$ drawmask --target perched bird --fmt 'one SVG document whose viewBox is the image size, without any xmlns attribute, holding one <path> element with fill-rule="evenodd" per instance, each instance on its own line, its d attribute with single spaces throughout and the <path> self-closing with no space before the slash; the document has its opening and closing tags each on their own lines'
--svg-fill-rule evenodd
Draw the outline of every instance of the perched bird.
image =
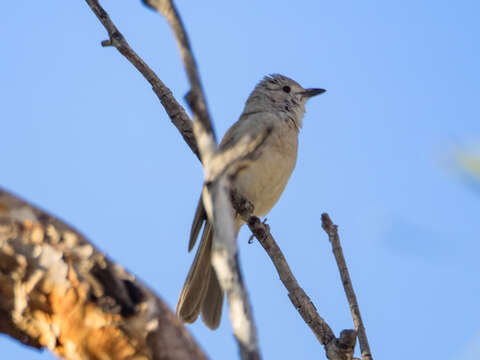
<svg viewBox="0 0 480 360">
<path fill-rule="evenodd" d="M 239 119 L 226 133 L 220 145 L 220 150 L 232 147 L 245 135 L 256 135 L 270 128 L 271 132 L 265 141 L 258 156 L 233 179 L 232 187 L 254 204 L 254 215 L 261 217 L 267 214 L 276 203 L 281 195 L 295 166 L 298 146 L 298 135 L 301 128 L 307 100 L 316 95 L 324 93 L 325 89 L 305 89 L 295 81 L 278 73 L 264 78 L 255 88 L 248 98 L 244 110 Z M 188 250 L 192 250 L 204 222 L 205 222 L 200 244 L 180 295 L 177 307 L 177 314 L 184 322 L 193 323 L 201 312 L 205 324 L 211 329 L 215 329 L 219 326 L 223 302 L 223 292 L 211 263 L 212 227 L 208 220 L 201 196 L 200 198 L 192 225 Z M 243 222 L 238 215 L 235 219 L 235 231 L 237 236 Z"/>
</svg>

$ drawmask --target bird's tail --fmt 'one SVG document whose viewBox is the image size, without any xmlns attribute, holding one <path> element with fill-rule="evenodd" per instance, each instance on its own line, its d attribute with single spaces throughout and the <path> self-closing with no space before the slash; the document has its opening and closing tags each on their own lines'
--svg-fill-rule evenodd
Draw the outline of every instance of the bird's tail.
<svg viewBox="0 0 480 360">
<path fill-rule="evenodd" d="M 200 244 L 180 295 L 176 310 L 177 314 L 184 322 L 193 323 L 198 317 L 201 311 L 204 323 L 211 329 L 216 329 L 219 325 L 221 317 L 223 301 L 223 294 L 215 272 L 211 264 L 211 252 L 213 232 L 211 224 L 207 221 L 202 236 Z"/>
<path fill-rule="evenodd" d="M 197 319 L 201 312 L 203 321 L 211 330 L 218 328 L 221 318 L 222 308 L 224 295 L 219 283 L 216 273 L 211 264 L 211 257 L 213 234 L 213 228 L 208 220 L 201 196 L 200 198 L 192 225 L 190 239 L 188 248 L 189 252 L 194 247 L 196 240 L 203 225 L 205 224 L 198 249 L 193 262 L 186 279 L 177 304 L 176 312 L 180 319 L 185 322 L 192 323 Z M 243 223 L 238 216 L 235 220 L 235 239 Z"/>
</svg>

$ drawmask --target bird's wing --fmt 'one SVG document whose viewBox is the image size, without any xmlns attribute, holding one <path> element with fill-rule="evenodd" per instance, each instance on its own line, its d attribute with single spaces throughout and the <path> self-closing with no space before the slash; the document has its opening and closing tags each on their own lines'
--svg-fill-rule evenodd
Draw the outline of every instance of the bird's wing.
<svg viewBox="0 0 480 360">
<path fill-rule="evenodd" d="M 200 197 L 194 217 L 192 225 L 190 234 L 190 238 L 188 247 L 188 251 L 190 252 L 194 246 L 199 233 L 202 227 L 204 222 L 207 221 L 207 215 L 203 204 L 202 195 L 200 195 Z"/>
<path fill-rule="evenodd" d="M 262 131 L 265 125 L 262 121 L 258 121 L 257 117 L 260 116 L 264 118 L 269 115 L 261 111 L 252 111 L 254 112 L 243 113 L 235 124 L 233 124 L 224 136 L 220 144 L 220 149 L 223 150 L 233 147 L 241 138 L 243 134 L 247 134 L 249 132 L 246 128 L 256 128 L 257 131 Z M 208 221 L 201 194 L 197 207 L 191 228 L 190 237 L 188 248 L 189 252 L 194 247 L 197 238 L 204 222 Z"/>
<path fill-rule="evenodd" d="M 255 127 L 262 125 L 262 122 L 257 121 L 257 116 L 263 116 L 264 111 L 252 111 L 254 112 L 242 113 L 242 114 L 237 122 L 233 124 L 224 136 L 219 146 L 220 150 L 224 150 L 233 147 L 241 138 L 245 134 L 249 133 L 246 128 L 254 126 Z"/>
</svg>

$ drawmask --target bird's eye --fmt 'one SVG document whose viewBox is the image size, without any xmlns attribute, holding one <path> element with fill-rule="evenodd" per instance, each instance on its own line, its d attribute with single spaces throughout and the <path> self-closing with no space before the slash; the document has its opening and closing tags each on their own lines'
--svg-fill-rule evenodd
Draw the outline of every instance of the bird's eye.
<svg viewBox="0 0 480 360">
<path fill-rule="evenodd" d="M 285 92 L 288 93 L 290 93 L 291 89 L 289 86 L 285 86 L 281 89 Z"/>
</svg>

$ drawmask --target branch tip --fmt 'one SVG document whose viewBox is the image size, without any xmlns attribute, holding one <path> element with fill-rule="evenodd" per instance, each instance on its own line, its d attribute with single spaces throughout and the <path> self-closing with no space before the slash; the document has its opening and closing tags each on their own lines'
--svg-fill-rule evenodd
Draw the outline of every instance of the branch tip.
<svg viewBox="0 0 480 360">
<path fill-rule="evenodd" d="M 322 228 L 326 231 L 333 225 L 333 223 L 328 214 L 329 213 L 323 213 L 321 214 Z"/>
<path fill-rule="evenodd" d="M 333 252 L 347 299 L 350 307 L 353 321 L 355 325 L 355 337 L 358 337 L 360 348 L 362 355 L 362 360 L 371 360 L 373 359 L 371 354 L 365 328 L 364 326 L 356 296 L 341 245 L 338 233 L 338 226 L 334 224 L 327 213 L 323 213 L 321 216 L 322 222 L 322 227 L 327 234 L 332 247 Z M 350 339 L 353 335 L 352 330 L 344 330 L 342 333 L 345 339 Z"/>
</svg>

